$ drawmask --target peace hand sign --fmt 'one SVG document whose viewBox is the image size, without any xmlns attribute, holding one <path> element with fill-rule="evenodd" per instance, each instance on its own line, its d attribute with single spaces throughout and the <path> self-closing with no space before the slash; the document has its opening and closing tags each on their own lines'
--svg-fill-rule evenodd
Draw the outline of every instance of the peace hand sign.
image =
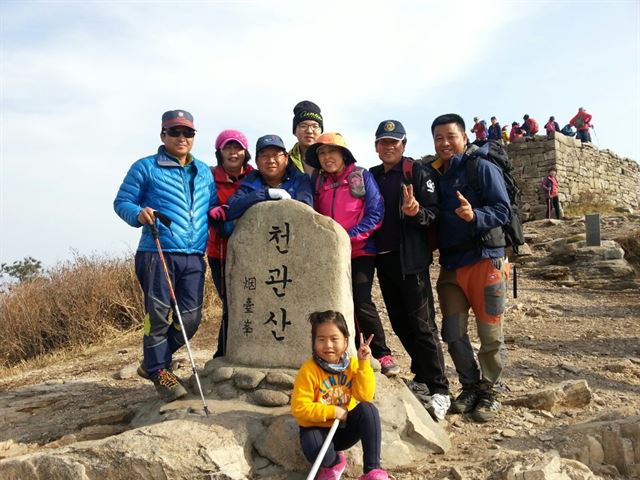
<svg viewBox="0 0 640 480">
<path fill-rule="evenodd" d="M 411 183 L 407 187 L 403 182 L 402 187 L 403 199 L 402 208 L 402 212 L 407 216 L 413 217 L 418 214 L 419 208 L 419 202 L 415 199 L 413 190 L 413 186 Z"/>
<path fill-rule="evenodd" d="M 365 342 L 362 332 L 360 332 L 359 337 L 360 342 L 360 346 L 358 350 L 358 360 L 365 360 L 371 356 L 371 350 L 369 345 L 374 337 L 374 334 L 371 334 Z"/>
</svg>

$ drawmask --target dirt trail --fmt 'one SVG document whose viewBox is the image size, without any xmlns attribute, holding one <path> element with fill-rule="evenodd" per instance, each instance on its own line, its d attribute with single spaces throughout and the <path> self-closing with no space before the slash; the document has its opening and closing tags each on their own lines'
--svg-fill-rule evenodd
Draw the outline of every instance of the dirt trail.
<svg viewBox="0 0 640 480">
<path fill-rule="evenodd" d="M 447 454 L 434 456 L 410 471 L 391 471 L 395 479 L 452 478 L 452 466 L 468 478 L 488 478 L 514 458 L 505 452 L 548 451 L 559 447 L 565 440 L 563 432 L 566 426 L 602 417 L 640 415 L 640 297 L 637 289 L 619 291 L 587 290 L 577 287 L 563 287 L 529 277 L 529 266 L 520 267 L 518 299 L 510 299 L 505 326 L 508 363 L 504 373 L 505 391 L 503 400 L 508 401 L 534 389 L 572 379 L 585 379 L 594 395 L 589 405 L 580 409 L 561 409 L 553 414 L 504 404 L 494 423 L 478 424 L 461 415 L 447 416 L 446 427 L 451 435 L 453 447 Z M 3 419 L 0 442 L 11 440 L 25 444 L 0 448 L 0 457 L 33 450 L 52 441 L 54 446 L 73 440 L 72 434 L 84 428 L 123 430 L 140 403 L 155 395 L 152 385 L 132 375 L 119 381 L 113 376 L 123 368 L 137 365 L 140 357 L 139 333 L 134 332 L 105 345 L 100 345 L 29 370 L 16 369 L 0 379 L 0 415 Z M 219 322 L 210 320 L 203 324 L 192 344 L 200 366 L 212 356 Z M 388 327 L 388 322 L 383 312 L 389 343 L 407 378 L 409 361 L 398 340 Z M 550 237 L 571 234 L 566 222 L 544 233 Z M 458 389 L 457 377 L 447 354 L 447 375 L 455 393 Z M 187 376 L 191 371 L 186 365 L 177 371 Z M 381 308 L 383 303 L 376 288 L 375 301 Z M 437 266 L 431 269 L 432 280 L 437 278 Z M 628 227 L 637 232 L 637 222 Z"/>
</svg>

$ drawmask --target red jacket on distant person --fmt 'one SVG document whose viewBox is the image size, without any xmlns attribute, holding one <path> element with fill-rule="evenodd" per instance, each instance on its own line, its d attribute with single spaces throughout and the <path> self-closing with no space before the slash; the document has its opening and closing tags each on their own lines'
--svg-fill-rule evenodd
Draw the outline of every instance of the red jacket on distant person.
<svg viewBox="0 0 640 480">
<path fill-rule="evenodd" d="M 519 125 L 512 125 L 509 137 L 509 140 L 512 144 L 516 139 L 520 138 L 524 138 L 524 133 Z"/>
<path fill-rule="evenodd" d="M 480 121 L 476 122 L 471 130 L 472 133 L 475 133 L 476 139 L 477 140 L 486 140 L 487 136 L 487 129 L 485 125 Z"/>
<path fill-rule="evenodd" d="M 223 167 L 219 165 L 211 168 L 216 185 L 218 198 L 218 205 L 226 205 L 229 199 L 238 189 L 242 181 L 247 174 L 254 170 L 248 163 L 243 166 L 243 172 L 237 177 L 233 177 L 227 174 Z M 206 253 L 208 257 L 213 257 L 223 261 L 226 257 L 227 242 L 232 229 L 226 234 L 224 226 L 221 233 L 209 223 L 209 237 L 207 242 Z"/>
<path fill-rule="evenodd" d="M 558 196 L 558 182 L 557 177 L 552 175 L 548 175 L 543 181 L 542 186 L 546 193 L 548 198 L 553 198 Z"/>
<path fill-rule="evenodd" d="M 571 126 L 575 126 L 579 130 L 587 130 L 591 127 L 590 123 L 592 119 L 592 115 L 583 110 L 578 112 L 570 121 L 569 123 Z M 576 121 L 579 118 L 581 118 L 584 124 L 580 127 L 576 126 Z"/>
<path fill-rule="evenodd" d="M 548 135 L 555 131 L 560 131 L 560 129 L 559 125 L 556 121 L 550 120 L 545 124 L 545 130 Z"/>
</svg>

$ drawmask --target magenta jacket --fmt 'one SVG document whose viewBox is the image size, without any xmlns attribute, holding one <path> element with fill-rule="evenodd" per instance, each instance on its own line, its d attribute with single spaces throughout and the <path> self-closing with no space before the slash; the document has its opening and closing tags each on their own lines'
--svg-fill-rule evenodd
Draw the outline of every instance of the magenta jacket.
<svg viewBox="0 0 640 480">
<path fill-rule="evenodd" d="M 542 187 L 546 192 L 547 198 L 554 198 L 558 196 L 558 181 L 556 177 L 549 175 L 543 180 Z"/>
<path fill-rule="evenodd" d="M 384 216 L 384 202 L 378 188 L 377 184 L 369 171 L 361 169 L 364 180 L 365 192 L 363 197 L 357 198 L 352 195 L 349 183 L 349 174 L 357 168 L 355 164 L 348 164 L 339 176 L 320 172 L 314 183 L 314 207 L 317 212 L 332 218 L 346 230 L 351 240 L 352 249 L 351 258 L 367 255 L 371 256 L 376 254 L 376 249 L 371 234 L 381 226 Z"/>
</svg>

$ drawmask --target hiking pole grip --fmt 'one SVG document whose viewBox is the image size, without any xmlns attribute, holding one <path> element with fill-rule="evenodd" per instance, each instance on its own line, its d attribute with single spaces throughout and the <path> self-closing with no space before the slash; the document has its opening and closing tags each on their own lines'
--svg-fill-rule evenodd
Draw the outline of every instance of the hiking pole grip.
<svg viewBox="0 0 640 480">
<path fill-rule="evenodd" d="M 154 221 L 154 223 L 150 224 L 151 234 L 152 232 L 152 238 L 155 240 L 153 241 L 158 241 L 159 239 L 159 233 L 158 229 Z"/>
<path fill-rule="evenodd" d="M 337 417 L 333 422 L 333 423 L 326 438 L 306 479 L 307 480 L 313 480 L 318 470 L 330 443 L 332 440 L 338 427 L 340 421 Z"/>
</svg>

